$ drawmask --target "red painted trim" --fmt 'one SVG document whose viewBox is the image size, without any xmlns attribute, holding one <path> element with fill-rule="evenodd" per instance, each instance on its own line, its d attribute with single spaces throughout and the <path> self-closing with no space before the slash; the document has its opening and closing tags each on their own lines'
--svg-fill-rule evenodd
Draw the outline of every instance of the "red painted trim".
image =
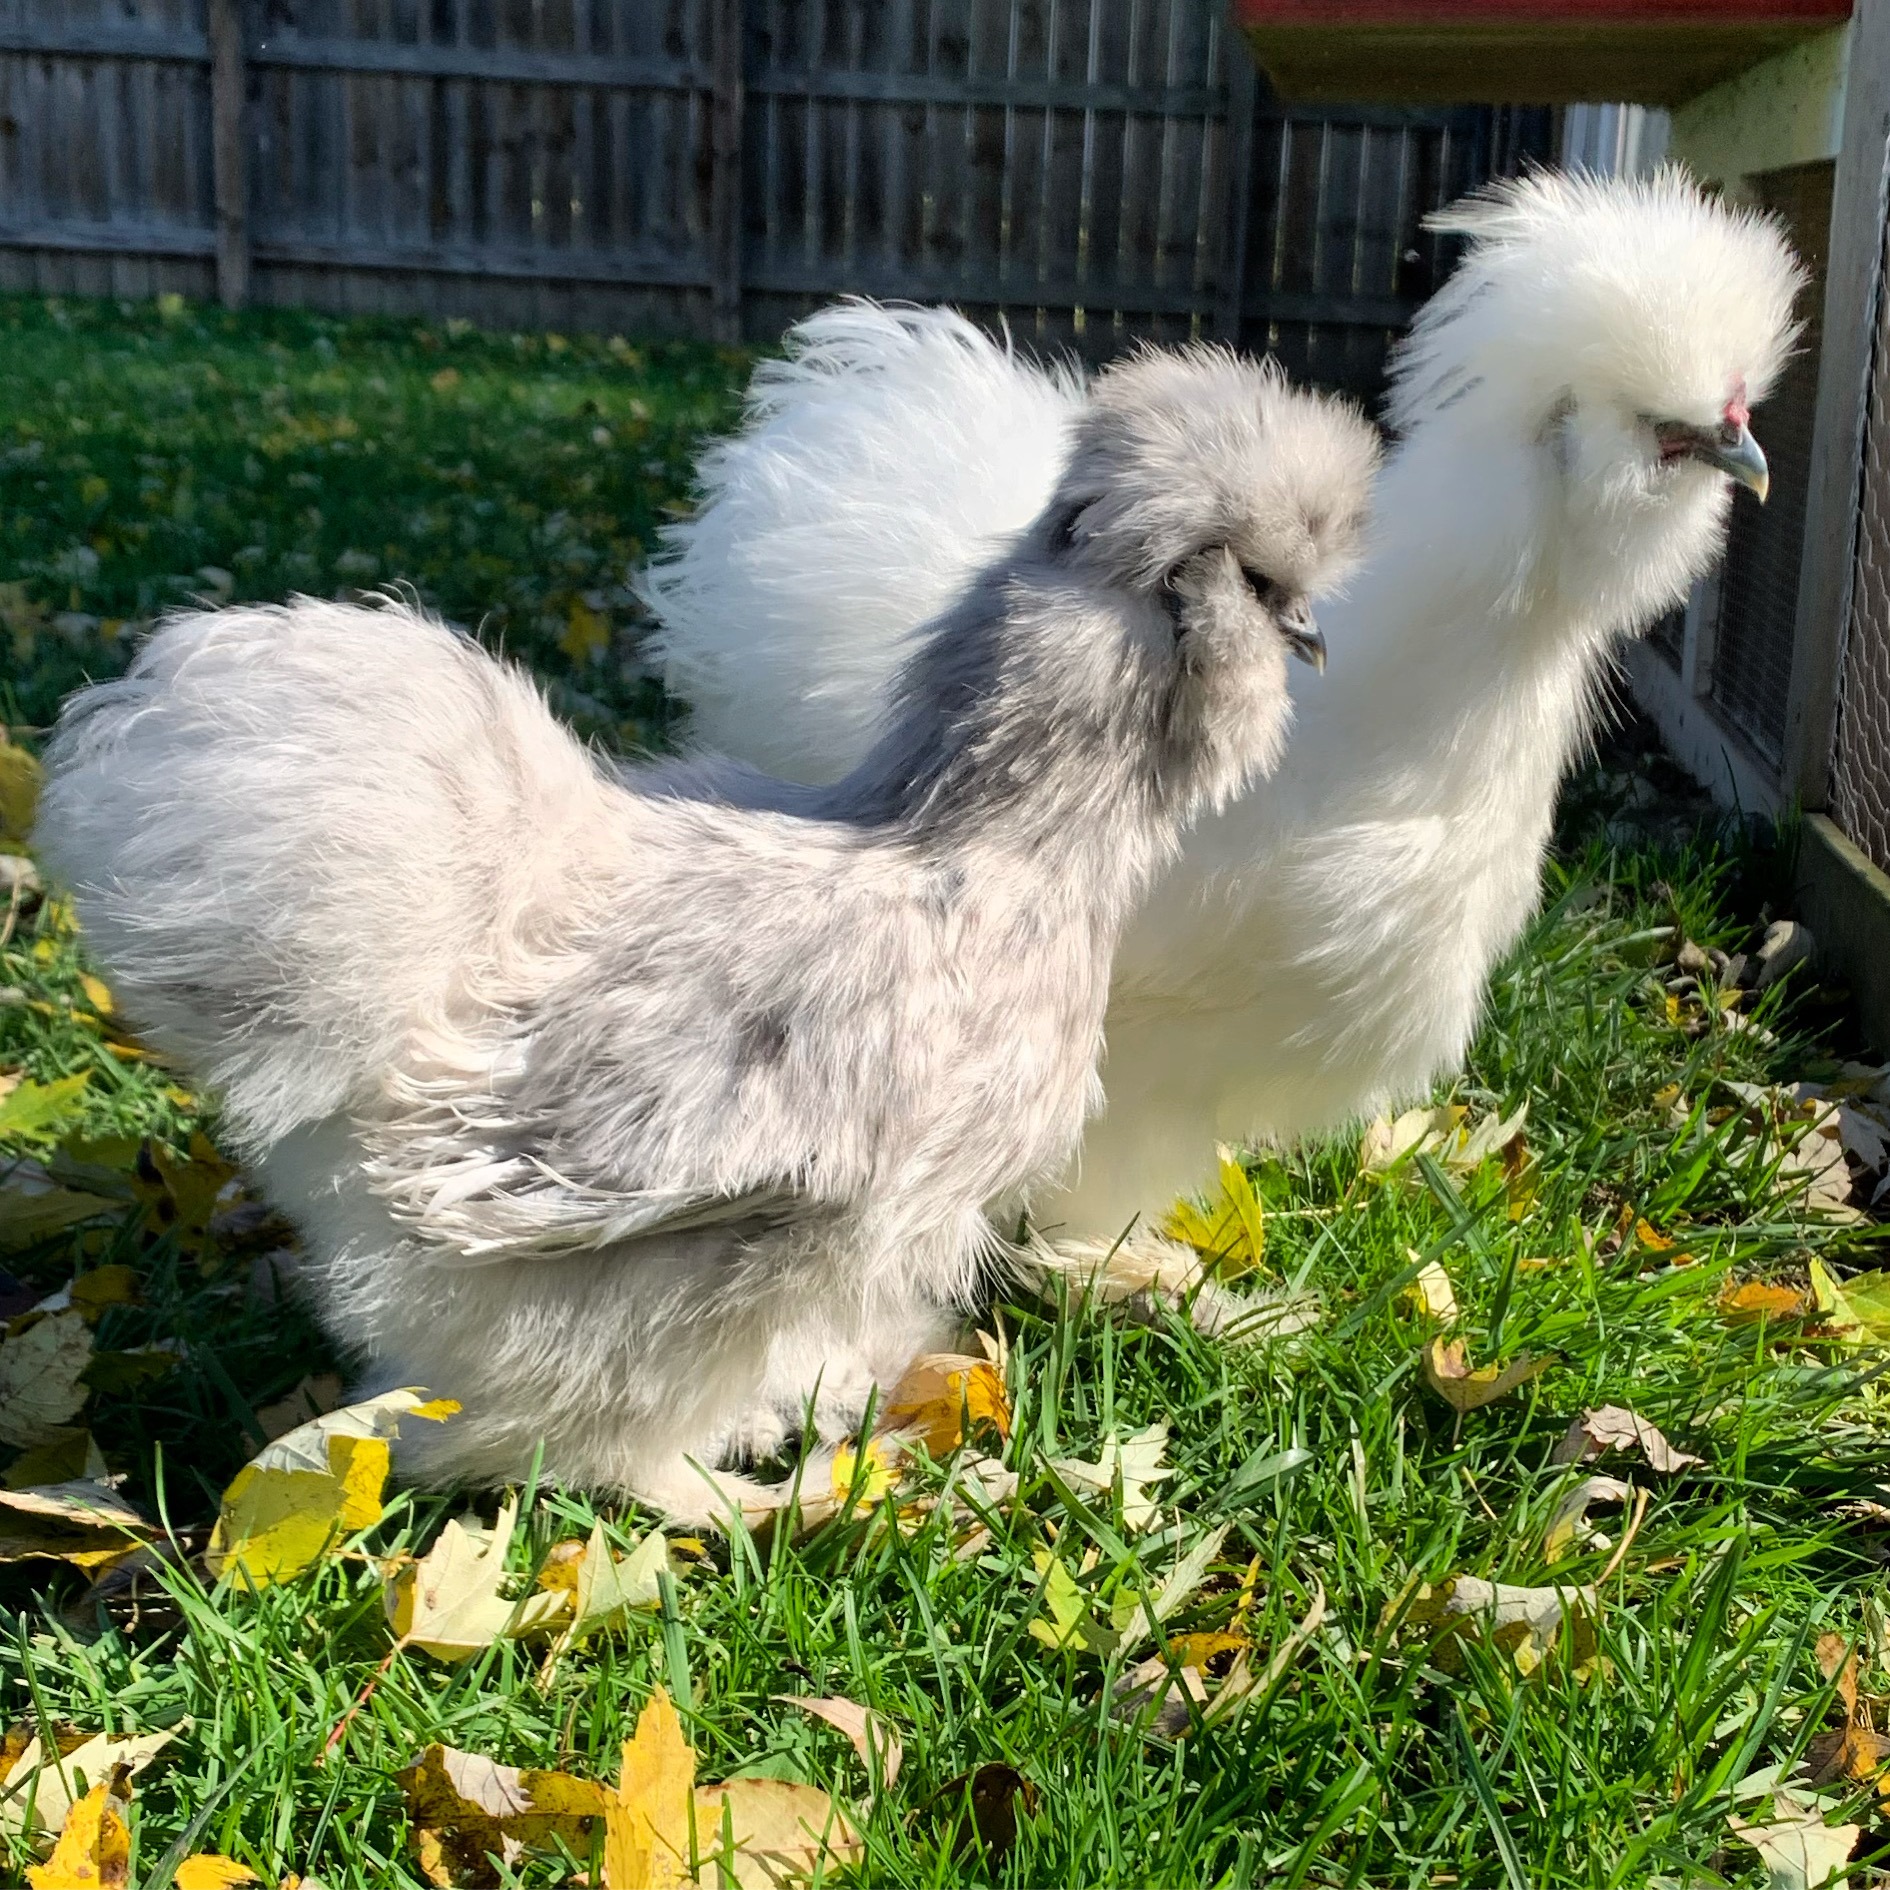
<svg viewBox="0 0 1890 1890">
<path fill-rule="evenodd" d="M 1243 27 L 1347 28 L 1360 27 L 1463 29 L 1565 25 L 1573 32 L 1597 23 L 1636 25 L 1697 23 L 1724 29 L 1844 21 L 1852 14 L 1851 0 L 1236 0 L 1236 17 Z"/>
</svg>

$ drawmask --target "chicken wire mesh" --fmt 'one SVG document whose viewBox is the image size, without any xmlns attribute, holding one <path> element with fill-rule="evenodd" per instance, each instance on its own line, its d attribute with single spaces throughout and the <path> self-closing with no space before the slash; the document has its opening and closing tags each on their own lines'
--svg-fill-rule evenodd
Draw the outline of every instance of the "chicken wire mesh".
<svg viewBox="0 0 1890 1890">
<path fill-rule="evenodd" d="M 1830 804 L 1836 821 L 1877 866 L 1890 871 L 1890 298 L 1880 298 L 1865 445 L 1851 601 L 1841 682 Z"/>
<path fill-rule="evenodd" d="M 1818 311 L 1822 303 L 1834 169 L 1828 161 L 1766 173 L 1754 179 L 1766 208 L 1781 217 L 1814 280 L 1799 303 L 1807 318 L 1804 334 L 1772 394 L 1755 413 L 1753 425 L 1771 466 L 1770 501 L 1762 508 L 1747 495 L 1737 493 L 1719 594 L 1709 690 L 1717 714 L 1776 769 L 1782 760 L 1791 677 L 1806 499 L 1812 466 L 1819 358 Z"/>
</svg>

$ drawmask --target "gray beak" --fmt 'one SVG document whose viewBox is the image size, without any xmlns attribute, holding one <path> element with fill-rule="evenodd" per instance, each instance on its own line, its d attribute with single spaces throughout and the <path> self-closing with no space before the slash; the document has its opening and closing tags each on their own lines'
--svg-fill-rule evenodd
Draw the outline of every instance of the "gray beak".
<svg viewBox="0 0 1890 1890">
<path fill-rule="evenodd" d="M 1292 654 L 1322 673 L 1326 666 L 1326 645 L 1309 605 L 1302 599 L 1296 599 L 1276 612 L 1275 621 Z"/>
<path fill-rule="evenodd" d="M 1689 449 L 1689 455 L 1724 472 L 1753 492 L 1761 503 L 1765 503 L 1769 490 L 1769 467 L 1765 456 L 1747 426 L 1732 427 L 1728 425 L 1711 434 L 1702 435 Z"/>
</svg>

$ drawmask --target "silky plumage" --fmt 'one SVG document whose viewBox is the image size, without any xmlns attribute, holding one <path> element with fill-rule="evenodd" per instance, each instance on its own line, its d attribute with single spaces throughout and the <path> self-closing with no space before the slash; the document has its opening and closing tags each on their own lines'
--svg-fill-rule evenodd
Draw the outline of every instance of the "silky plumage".
<svg viewBox="0 0 1890 1890">
<path fill-rule="evenodd" d="M 1775 227 L 1668 172 L 1641 182 L 1544 173 L 1492 189 L 1433 220 L 1466 243 L 1459 270 L 1422 311 L 1393 364 L 1388 416 L 1399 437 L 1376 484 L 1360 573 L 1323 615 L 1333 636 L 1331 672 L 1311 688 L 1295 677 L 1298 717 L 1286 759 L 1264 788 L 1202 823 L 1124 938 L 1107 1019 L 1106 1104 L 1060 1197 L 1040 1202 L 1047 1230 L 1068 1243 L 1112 1243 L 1204 1178 L 1217 1141 L 1286 1142 L 1419 1094 L 1461 1063 L 1494 965 L 1534 910 L 1557 786 L 1585 738 L 1615 649 L 1683 596 L 1720 553 L 1734 478 L 1759 486 L 1764 465 L 1744 425 L 1786 356 L 1800 272 Z M 704 460 L 702 505 L 646 577 L 660 663 L 706 739 L 802 780 L 829 779 L 852 763 L 875 696 L 911 629 L 1036 512 L 1080 429 L 1086 396 L 1072 377 L 1040 371 L 949 312 L 851 305 L 816 314 L 757 375 L 748 427 Z M 877 561 L 887 539 L 906 552 L 895 579 Z"/>
<path fill-rule="evenodd" d="M 699 1520 L 756 1492 L 706 1468 L 774 1451 L 812 1403 L 823 1431 L 841 1430 L 940 1330 L 1002 1245 L 985 1214 L 1063 1167 L 1091 1104 L 1111 957 L 1120 924 L 1197 813 L 1243 791 L 1277 759 L 1288 715 L 1287 654 L 1319 652 L 1304 600 L 1334 578 L 1358 530 L 1377 446 L 1362 417 L 1222 353 L 1148 354 L 1103 378 L 1041 516 L 915 640 L 873 746 L 838 785 L 809 791 L 710 757 L 610 770 L 555 722 L 529 679 L 415 609 L 316 603 L 185 615 L 158 631 L 125 676 L 74 698 L 53 741 L 38 835 L 129 1018 L 220 1095 L 269 1196 L 303 1227 L 316 1306 L 375 1386 L 416 1383 L 465 1407 L 404 1460 L 417 1475 L 486 1481 L 524 1476 L 540 1446 L 550 1478 L 629 1492 Z"/>
</svg>

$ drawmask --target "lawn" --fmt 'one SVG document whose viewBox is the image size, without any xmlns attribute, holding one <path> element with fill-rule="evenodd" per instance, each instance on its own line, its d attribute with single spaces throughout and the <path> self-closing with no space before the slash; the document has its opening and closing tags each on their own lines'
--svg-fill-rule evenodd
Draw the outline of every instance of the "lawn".
<svg viewBox="0 0 1890 1890">
<path fill-rule="evenodd" d="M 1647 804 L 1661 766 L 1623 748 L 1568 795 L 1541 918 L 1498 976 L 1471 1062 L 1418 1146 L 1396 1158 L 1363 1128 L 1285 1157 L 1244 1156 L 1188 1223 L 1236 1289 L 1287 1300 L 1299 1329 L 1238 1343 L 1204 1337 L 1179 1308 L 1013 1298 L 980 1310 L 1000 1366 L 977 1376 L 979 1424 L 943 1423 L 892 1490 L 862 1452 L 835 1520 L 671 1545 L 643 1593 L 586 1639 L 488 1631 L 457 1661 L 395 1636 L 385 1604 L 464 1503 L 390 1487 L 307 1569 L 260 1588 L 203 1560 L 221 1495 L 308 1380 L 342 1368 L 284 1286 L 294 1245 L 216 1160 L 214 1109 L 125 1035 L 54 891 L 0 902 L 0 1297 L 0 1426 L 20 1485 L 108 1472 L 153 1526 L 142 1557 L 89 1572 L 51 1555 L 2 1567 L 0 1854 L 15 1875 L 45 1851 L 24 1740 L 173 1733 L 130 1784 L 131 1882 L 161 1890 L 183 1859 L 210 1852 L 305 1890 L 448 1881 L 543 1885 L 629 1878 L 607 1819 L 543 1820 L 496 1858 L 400 1775 L 430 1745 L 609 1785 L 657 1687 L 674 1701 L 701 1780 L 792 1781 L 830 1794 L 861 1841 L 822 1881 L 909 1885 L 1798 1885 L 1890 1853 L 1876 1721 L 1890 1719 L 1890 1538 L 1879 1223 L 1834 1204 L 1875 1190 L 1866 1159 L 1831 1169 L 1825 1126 L 1868 1099 L 1837 995 L 1793 975 L 1760 996 L 1685 948 L 1749 953 L 1789 887 L 1790 837 L 1722 830 Z M 0 305 L 0 591 L 16 654 L 5 712 L 28 745 L 66 687 L 122 659 L 131 623 L 197 591 L 255 598 L 401 580 L 532 660 L 581 727 L 623 745 L 661 734 L 661 702 L 637 672 L 626 570 L 685 487 L 695 441 L 732 414 L 741 363 L 709 351 L 201 311 Z M 656 1519 L 526 1487 L 507 1593 L 554 1594 L 593 1527 L 628 1556 Z M 49 1413 L 23 1392 L 33 1333 L 62 1318 L 89 1351 L 82 1410 Z M 904 1753 L 896 1781 L 830 1726 L 778 1700 L 833 1695 L 870 1708 Z M 1596 1458 L 1570 1460 L 1571 1426 L 1615 1406 L 1654 1428 Z M 1168 1427 L 1158 1477 L 1132 1474 L 1152 1425 Z M 39 1525 L 0 1504 L 0 1558 Z M 1083 1479 L 1116 1445 L 1131 1474 Z"/>
</svg>

